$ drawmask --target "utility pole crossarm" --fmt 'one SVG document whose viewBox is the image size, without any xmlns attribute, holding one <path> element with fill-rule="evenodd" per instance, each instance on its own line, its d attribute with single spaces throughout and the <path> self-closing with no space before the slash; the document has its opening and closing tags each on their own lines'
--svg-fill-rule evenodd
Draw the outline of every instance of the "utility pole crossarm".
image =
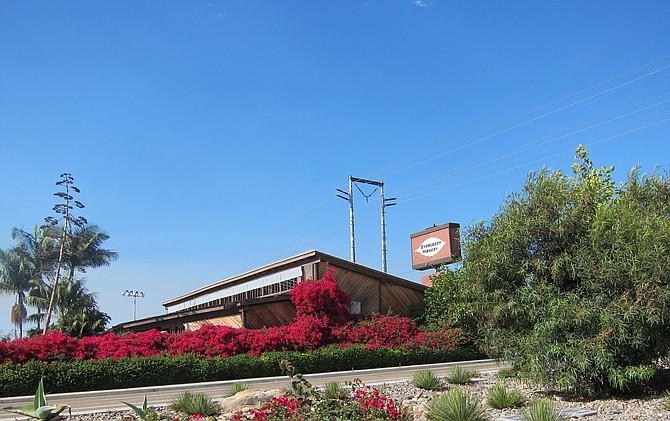
<svg viewBox="0 0 670 421">
<path fill-rule="evenodd" d="M 354 177 L 350 177 L 351 181 L 354 182 L 359 182 L 372 185 L 379 186 L 379 187 L 383 186 L 384 183 L 379 181 L 370 180 L 361 178 Z"/>
<path fill-rule="evenodd" d="M 350 224 L 350 239 L 351 261 L 356 262 L 355 243 L 354 204 L 353 200 L 354 194 L 353 187 L 355 183 L 362 183 L 376 186 L 380 189 L 381 225 L 382 266 L 382 272 L 387 272 L 387 256 L 386 233 L 385 208 L 388 206 L 392 206 L 396 205 L 395 198 L 384 199 L 384 182 L 378 181 L 349 176 L 348 183 L 348 192 L 341 189 L 335 189 L 339 192 L 336 196 L 349 202 Z M 374 191 L 367 196 L 356 184 L 356 186 L 364 196 L 367 202 L 369 197 L 374 193 Z"/>
</svg>

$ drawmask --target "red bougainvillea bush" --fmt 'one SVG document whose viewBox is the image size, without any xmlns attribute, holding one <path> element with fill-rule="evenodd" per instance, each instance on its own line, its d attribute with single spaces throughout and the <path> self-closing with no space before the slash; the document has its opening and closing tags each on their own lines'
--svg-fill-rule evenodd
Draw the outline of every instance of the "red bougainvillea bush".
<svg viewBox="0 0 670 421">
<path fill-rule="evenodd" d="M 331 270 L 320 280 L 306 280 L 299 283 L 290 291 L 291 299 L 296 308 L 296 313 L 298 316 L 307 315 L 323 318 L 325 317 L 336 323 L 346 322 L 349 318 L 352 301 L 348 293 L 337 286 L 333 271 Z"/>
<path fill-rule="evenodd" d="M 426 331 L 419 328 L 414 321 L 406 317 L 398 316 L 373 316 L 355 323 L 351 322 L 341 326 L 333 328 L 334 341 L 341 346 L 364 345 L 368 350 L 380 347 L 393 348 L 443 350 L 453 350 L 465 339 L 459 330 L 446 327 L 438 331 Z"/>
<path fill-rule="evenodd" d="M 312 350 L 333 344 L 342 346 L 363 345 L 370 349 L 379 347 L 436 350 L 453 350 L 465 340 L 456 329 L 445 329 L 433 332 L 421 330 L 410 318 L 395 316 L 375 316 L 358 321 L 349 320 L 350 296 L 337 286 L 333 273 L 329 272 L 320 280 L 301 281 L 291 292 L 291 299 L 296 307 L 296 317 L 290 325 L 255 330 L 222 326 L 206 325 L 196 331 L 190 331 L 174 334 L 160 332 L 156 330 L 118 335 L 112 333 L 101 336 L 76 339 L 57 331 L 9 342 L 0 342 L 0 363 L 10 362 L 19 363 L 31 360 L 61 361 L 128 357 L 132 356 L 181 355 L 190 353 L 199 357 L 226 357 L 238 354 L 260 355 L 265 352 L 288 350 Z"/>
</svg>

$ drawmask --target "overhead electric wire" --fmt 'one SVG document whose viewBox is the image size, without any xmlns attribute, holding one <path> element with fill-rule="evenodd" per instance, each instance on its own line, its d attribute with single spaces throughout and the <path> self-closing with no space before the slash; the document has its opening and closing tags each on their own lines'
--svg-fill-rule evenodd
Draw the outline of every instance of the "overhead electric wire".
<svg viewBox="0 0 670 421">
<path fill-rule="evenodd" d="M 223 231 L 216 234 L 211 238 L 193 247 L 189 250 L 194 250 L 235 229 L 253 220 L 269 210 L 275 207 L 289 198 L 304 190 L 326 175 L 332 173 L 336 170 L 342 167 L 353 160 L 354 158 L 345 160 L 328 171 L 324 172 L 321 176 L 306 183 L 302 186 L 296 189 L 288 195 L 249 216 L 249 218 L 232 225 Z M 474 82 L 464 89 L 439 103 L 433 107 L 429 108 L 427 113 L 423 113 L 414 118 L 409 120 L 402 124 L 385 136 L 383 136 L 371 144 L 365 149 L 366 151 L 394 136 L 406 128 L 425 118 L 427 114 L 430 114 L 444 105 L 453 97 L 460 95 L 468 90 L 474 83 Z M 622 76 L 622 75 L 607 81 L 602 82 L 588 89 L 576 93 L 555 102 L 536 109 L 495 126 L 491 126 L 494 128 L 516 120 L 557 103 L 578 95 L 583 92 L 598 86 L 605 84 Z M 294 217 L 274 228 L 267 231 L 252 241 L 250 247 L 267 238 L 267 234 L 273 234 L 277 232 L 283 227 L 288 226 L 297 220 Z M 495 133 L 486 137 L 485 139 L 480 139 L 472 143 L 473 145 L 493 137 L 513 130 L 535 121 L 546 116 L 544 116 L 540 116 L 516 126 L 509 127 L 499 133 Z M 242 247 L 232 254 L 227 253 L 216 260 L 229 258 L 242 252 Z M 628 72 L 630 73 L 649 66 L 668 57 L 667 56 Z M 210 270 L 201 273 L 201 277 L 221 266 L 221 262 Z M 417 165 L 413 165 L 402 170 L 391 173 L 390 175 L 415 167 Z M 310 214 L 317 211 L 315 210 L 311 210 L 307 211 L 304 211 L 303 214 Z M 559 109 L 547 114 L 548 116 L 563 110 Z M 656 73 L 666 69 L 670 66 L 668 66 L 662 69 L 657 69 Z M 459 150 L 472 145 L 467 145 L 458 148 L 455 150 Z M 503 159 L 504 158 L 499 158 L 492 161 L 495 162 Z M 492 129 L 490 128 L 478 133 L 482 133 Z M 583 102 L 588 100 L 591 98 L 587 98 L 580 101 Z M 604 142 L 605 140 L 593 143 L 596 144 Z M 476 135 L 468 136 L 466 139 L 476 136 Z M 314 228 L 308 232 L 312 232 L 317 228 Z M 647 77 L 655 72 L 652 73 L 642 77 Z M 296 240 L 292 241 L 287 244 L 294 243 Z M 596 97 L 599 95 L 594 95 L 591 99 Z M 246 247 L 243 249 L 247 250 L 250 248 Z M 632 83 L 635 81 L 630 81 L 627 83 Z M 571 105 L 571 106 L 575 106 L 579 103 Z M 607 92 L 598 94 L 603 95 Z M 325 224 L 323 223 L 318 226 L 322 226 Z M 612 89 L 617 89 L 617 87 L 613 87 Z M 329 220 L 335 219 L 334 217 Z M 417 197 L 412 200 L 419 198 Z"/>
<path fill-rule="evenodd" d="M 469 165 L 451 169 L 438 178 L 444 178 L 457 173 L 463 172 L 463 169 L 473 169 L 484 165 L 482 163 L 474 165 Z M 562 132 L 565 133 L 572 128 L 564 128 L 542 138 L 526 143 L 527 145 L 547 143 L 548 141 L 540 143 L 541 140 L 549 138 Z M 413 187 L 419 187 L 435 180 L 431 178 L 427 181 L 423 181 L 412 186 L 399 189 L 394 192 L 394 194 L 402 194 Z M 664 94 L 637 104 L 629 106 L 619 111 L 625 111 L 643 105 L 647 103 L 667 96 L 669 94 Z M 614 118 L 608 121 L 613 121 L 645 110 L 646 109 L 660 105 L 667 101 L 661 101 L 644 108 L 637 110 L 625 115 Z M 604 124 L 605 122 L 594 124 L 597 119 L 593 119 L 588 123 L 592 125 L 578 131 L 574 131 L 567 134 L 569 135 L 595 127 Z M 670 79 L 666 79 L 652 86 L 648 90 L 656 88 L 664 83 L 667 83 Z M 518 153 L 531 147 L 526 145 L 526 147 L 506 155 L 503 155 L 503 157 Z M 639 95 L 639 92 L 620 101 L 619 103 L 624 102 Z M 502 157 L 498 157 L 483 163 L 487 163 L 498 160 Z M 586 120 L 572 127 L 578 127 L 582 124 L 587 124 Z M 618 113 L 613 112 L 604 117 L 610 117 Z M 596 112 L 590 116 L 598 115 Z M 566 137 L 566 134 L 560 138 Z"/>
<path fill-rule="evenodd" d="M 538 116 L 498 131 L 484 137 L 431 157 L 390 173 L 383 175 L 386 177 L 393 175 L 401 171 L 416 167 L 443 157 L 458 151 L 478 144 L 492 138 L 527 125 L 534 122 L 599 97 L 615 91 L 631 84 L 639 81 L 663 71 L 670 69 L 670 64 L 658 69 L 656 69 L 646 74 L 620 84 L 616 86 L 571 103 Z M 564 99 L 550 103 L 549 105 L 562 102 Z M 565 98 L 571 98 L 577 94 L 573 94 Z M 546 105 L 539 108 L 540 109 L 546 108 Z M 534 111 L 522 114 L 527 115 Z M 601 82 L 595 86 L 603 85 Z M 516 121 L 517 117 L 510 121 Z M 587 88 L 589 91 L 591 88 Z"/>
<path fill-rule="evenodd" d="M 438 177 L 430 178 L 410 186 L 403 188 L 394 191 L 394 194 L 401 195 L 411 191 L 420 187 L 457 174 L 468 172 L 489 164 L 547 144 L 561 140 L 592 129 L 630 116 L 670 102 L 670 98 L 627 113 L 570 132 L 551 138 L 558 133 L 554 133 L 543 137 L 538 140 L 529 142 L 523 147 L 513 152 L 507 153 L 479 163 L 461 166 L 460 168 L 451 169 Z M 654 99 L 664 98 L 670 96 L 670 92 L 655 98 Z M 617 114 L 612 113 L 605 117 L 607 117 Z M 652 100 L 648 100 L 641 103 L 643 104 Z M 641 105 L 637 103 L 635 106 Z M 560 131 L 565 133 L 565 130 Z M 541 141 L 543 139 L 547 140 Z"/>
<path fill-rule="evenodd" d="M 493 173 L 492 173 L 457 184 L 441 189 L 430 192 L 413 198 L 398 202 L 401 203 L 412 201 L 422 197 L 443 192 L 454 188 L 459 187 L 497 175 L 516 169 L 528 166 L 528 165 L 544 161 L 551 158 L 569 153 L 575 151 L 572 149 L 547 156 L 543 156 L 542 158 L 528 162 Z M 604 139 L 585 144 L 585 147 L 594 146 L 603 143 L 608 142 L 632 133 L 670 121 L 670 117 L 666 117 L 655 122 L 634 128 L 625 132 L 610 136 Z"/>
</svg>

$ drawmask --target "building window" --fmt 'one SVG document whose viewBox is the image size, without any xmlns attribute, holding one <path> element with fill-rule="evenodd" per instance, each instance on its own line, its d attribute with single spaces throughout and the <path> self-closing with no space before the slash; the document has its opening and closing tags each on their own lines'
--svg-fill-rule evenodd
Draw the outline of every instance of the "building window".
<svg viewBox="0 0 670 421">
<path fill-rule="evenodd" d="M 290 291 L 293 287 L 299 283 L 300 279 L 296 277 L 273 284 L 251 289 L 229 296 L 222 297 L 214 300 L 188 307 L 184 310 L 207 308 L 223 305 L 230 303 L 240 302 L 248 299 L 259 298 L 284 293 Z M 352 314 L 360 314 L 360 302 L 358 302 L 358 313 L 353 313 L 354 305 L 352 305 Z"/>
</svg>

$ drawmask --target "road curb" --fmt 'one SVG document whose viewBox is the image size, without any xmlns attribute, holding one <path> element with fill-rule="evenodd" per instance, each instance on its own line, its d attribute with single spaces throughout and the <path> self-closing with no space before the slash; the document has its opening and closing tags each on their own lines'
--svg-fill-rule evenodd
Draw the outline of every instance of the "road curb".
<svg viewBox="0 0 670 421">
<path fill-rule="evenodd" d="M 174 390 L 187 388 L 194 389 L 229 385 L 238 381 L 242 381 L 246 383 L 281 381 L 286 380 L 286 376 L 273 376 L 265 377 L 205 382 L 141 387 L 136 388 L 116 389 L 94 391 L 72 392 L 48 394 L 46 397 L 56 399 L 74 396 L 81 397 L 94 394 L 98 396 L 102 395 L 111 396 L 122 394 L 132 391 L 143 393 Z M 457 365 L 474 364 L 484 364 L 493 363 L 497 360 L 491 359 L 483 359 L 479 360 L 472 360 L 452 362 L 389 367 L 355 370 L 345 370 L 333 372 L 313 373 L 303 375 L 308 379 L 315 379 L 343 374 L 354 373 L 366 374 L 373 373 L 381 373 L 416 368 L 437 370 L 449 368 Z M 18 401 L 32 400 L 33 395 L 21 396 L 0 398 L 0 404 L 10 403 Z M 504 364 L 505 363 L 501 363 L 501 368 Z"/>
</svg>

